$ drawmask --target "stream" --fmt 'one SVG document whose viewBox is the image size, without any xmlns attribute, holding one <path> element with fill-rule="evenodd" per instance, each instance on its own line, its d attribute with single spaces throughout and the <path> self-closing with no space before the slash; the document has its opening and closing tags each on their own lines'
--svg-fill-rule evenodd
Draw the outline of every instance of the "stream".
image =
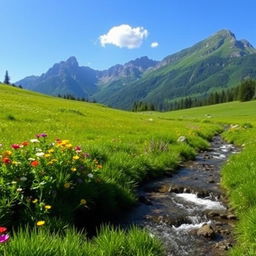
<svg viewBox="0 0 256 256">
<path fill-rule="evenodd" d="M 163 242 L 167 256 L 196 256 L 205 255 L 212 256 L 225 255 L 226 251 L 231 248 L 234 242 L 232 231 L 236 220 L 235 216 L 227 206 L 224 194 L 219 185 L 220 179 L 220 168 L 225 162 L 230 154 L 239 152 L 233 145 L 225 143 L 220 136 L 215 136 L 208 151 L 200 152 L 194 160 L 184 163 L 176 173 L 167 177 L 148 183 L 140 188 L 138 192 L 139 202 L 135 207 L 121 216 L 115 223 L 125 228 L 131 225 L 137 225 L 147 229 L 151 235 L 159 238 Z"/>
</svg>

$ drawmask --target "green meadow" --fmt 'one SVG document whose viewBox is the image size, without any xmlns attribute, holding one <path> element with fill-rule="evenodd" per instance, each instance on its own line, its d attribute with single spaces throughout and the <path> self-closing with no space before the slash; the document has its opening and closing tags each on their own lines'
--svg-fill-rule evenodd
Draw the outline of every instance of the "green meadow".
<svg viewBox="0 0 256 256">
<path fill-rule="evenodd" d="M 78 240 L 72 255 L 84 255 L 78 249 L 81 239 L 81 235 L 72 231 L 73 225 L 80 228 L 87 227 L 96 223 L 95 216 L 99 216 L 104 219 L 115 215 L 133 205 L 137 200 L 135 190 L 140 183 L 174 170 L 182 161 L 193 158 L 198 150 L 209 147 L 208 141 L 213 135 L 222 130 L 221 125 L 190 121 L 165 120 L 159 115 L 152 113 L 133 113 L 111 109 L 101 105 L 55 98 L 0 84 L 0 137 L 2 162 L 1 167 L 0 191 L 2 195 L 0 203 L 0 214 L 1 226 L 6 226 L 10 231 L 12 238 L 6 246 L 0 248 L 9 255 L 29 255 L 20 253 L 15 248 L 30 247 L 30 240 L 40 241 L 42 237 L 47 237 L 49 232 L 54 236 L 53 245 L 48 245 L 38 242 L 38 255 L 45 255 L 45 251 L 49 250 L 48 255 L 60 255 L 60 245 L 66 242 L 70 231 Z M 128 234 L 103 228 L 99 233 L 96 240 L 87 245 L 93 247 L 100 240 L 104 240 L 102 252 L 99 248 L 99 255 L 161 255 L 160 243 L 151 237 L 142 230 L 134 229 Z M 30 238 L 23 240 L 25 229 L 33 230 Z M 141 241 L 138 235 L 149 241 L 145 248 L 141 246 Z M 187 143 L 177 142 L 179 136 L 185 136 Z M 32 142 L 36 134 L 43 134 L 36 143 Z M 121 247 L 125 248 L 126 254 L 116 254 Z M 89 255 L 98 255 L 93 252 Z"/>
<path fill-rule="evenodd" d="M 231 157 L 222 170 L 222 184 L 239 219 L 236 229 L 237 245 L 230 251 L 230 255 L 256 255 L 256 194 L 255 190 L 256 174 L 256 102 L 235 102 L 164 113 L 151 112 L 135 113 L 111 109 L 99 104 L 60 99 L 0 84 L 0 137 L 2 161 L 1 165 L 0 192 L 11 190 L 0 198 L 0 226 L 7 226 L 11 241 L 0 247 L 4 255 L 31 255 L 37 249 L 37 255 L 126 255 L 156 256 L 163 255 L 160 242 L 142 230 L 134 228 L 126 232 L 108 227 L 102 227 L 97 236 L 91 240 L 85 237 L 85 232 L 74 231 L 79 219 L 78 215 L 86 214 L 85 226 L 92 220 L 95 214 L 110 217 L 132 206 L 136 201 L 136 188 L 142 182 L 172 171 L 183 161 L 194 158 L 198 150 L 207 148 L 213 135 L 221 132 L 226 140 L 240 146 L 242 152 Z M 10 145 L 24 143 L 36 138 L 35 134 L 47 134 L 47 138 L 39 138 L 44 151 L 57 153 L 46 154 L 52 160 L 37 157 L 38 147 L 33 145 L 16 149 Z M 25 168 L 28 181 L 21 183 L 21 167 Z M 180 136 L 186 136 L 186 143 L 178 142 Z M 79 170 L 80 164 L 87 165 L 87 170 Z M 20 213 L 18 217 L 12 212 L 18 207 Z M 52 236 L 50 243 L 45 243 L 45 238 Z M 82 184 L 76 183 L 81 177 L 85 177 Z M 38 176 L 36 171 L 41 171 L 43 165 L 44 173 Z M 88 158 L 82 159 L 82 152 L 88 154 Z M 27 161 L 28 155 L 34 157 L 32 162 Z M 76 153 L 76 146 L 82 149 L 81 153 Z M 17 188 L 27 192 L 18 193 Z M 95 160 L 98 167 L 97 171 L 94 166 Z M 32 218 L 26 218 L 28 211 Z M 13 170 L 13 174 L 9 175 L 8 170 Z M 14 152 L 8 155 L 7 151 Z M 48 163 L 57 164 L 53 166 Z M 51 191 L 55 192 L 53 197 Z M 18 159 L 21 163 L 17 164 Z"/>
</svg>

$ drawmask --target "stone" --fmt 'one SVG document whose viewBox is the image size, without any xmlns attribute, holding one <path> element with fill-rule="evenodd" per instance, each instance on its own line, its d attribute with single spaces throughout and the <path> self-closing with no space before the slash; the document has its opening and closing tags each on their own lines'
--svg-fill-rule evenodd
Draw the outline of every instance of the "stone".
<svg viewBox="0 0 256 256">
<path fill-rule="evenodd" d="M 198 229 L 197 234 L 199 236 L 204 236 L 202 237 L 213 239 L 215 236 L 215 232 L 213 228 L 210 224 L 206 224 L 204 225 L 200 228 Z"/>
<path fill-rule="evenodd" d="M 140 202 L 147 205 L 152 205 L 152 202 L 144 196 L 140 196 L 139 199 Z"/>
</svg>

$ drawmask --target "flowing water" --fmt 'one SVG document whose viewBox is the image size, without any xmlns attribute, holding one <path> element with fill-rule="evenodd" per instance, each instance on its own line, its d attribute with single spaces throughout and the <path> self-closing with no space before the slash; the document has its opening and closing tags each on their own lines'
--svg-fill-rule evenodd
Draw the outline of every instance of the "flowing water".
<svg viewBox="0 0 256 256">
<path fill-rule="evenodd" d="M 158 237 L 164 244 L 166 251 L 166 255 L 183 256 L 187 255 L 192 256 L 208 255 L 210 256 L 223 255 L 233 245 L 232 228 L 235 222 L 235 217 L 228 208 L 225 202 L 225 198 L 219 186 L 220 178 L 220 168 L 230 154 L 237 153 L 236 148 L 232 145 L 225 143 L 219 136 L 215 136 L 209 150 L 200 153 L 195 160 L 186 163 L 172 176 L 148 183 L 138 191 L 140 200 L 139 204 L 116 221 L 117 224 L 126 227 L 135 224 L 145 228 L 154 236 Z"/>
</svg>

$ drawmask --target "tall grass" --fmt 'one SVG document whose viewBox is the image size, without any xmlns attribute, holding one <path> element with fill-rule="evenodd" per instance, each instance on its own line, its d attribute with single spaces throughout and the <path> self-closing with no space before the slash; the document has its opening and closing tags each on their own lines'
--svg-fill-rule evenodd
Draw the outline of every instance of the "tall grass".
<svg viewBox="0 0 256 256">
<path fill-rule="evenodd" d="M 0 254 L 6 256 L 75 256 L 159 256 L 164 255 L 161 243 L 153 237 L 152 237 L 146 232 L 135 227 L 126 232 L 120 229 L 115 229 L 108 227 L 103 227 L 97 236 L 90 241 L 86 237 L 84 234 L 80 233 L 73 229 L 67 229 L 63 234 L 59 233 L 51 233 L 46 229 L 33 229 L 35 230 L 24 229 L 13 233 L 11 240 L 7 243 L 0 246 Z"/>
</svg>

